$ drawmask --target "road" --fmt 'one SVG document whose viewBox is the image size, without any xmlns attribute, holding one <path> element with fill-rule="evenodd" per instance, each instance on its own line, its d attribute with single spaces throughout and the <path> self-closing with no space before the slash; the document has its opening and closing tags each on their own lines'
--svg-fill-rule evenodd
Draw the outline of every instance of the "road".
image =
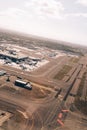
<svg viewBox="0 0 87 130">
<path fill-rule="evenodd" d="M 0 69 L 4 70 L 8 73 L 12 75 L 15 75 L 20 77 L 25 78 L 31 81 L 32 82 L 36 82 L 34 83 L 40 84 L 46 86 L 52 87 L 53 88 L 59 86 L 60 87 L 66 84 L 63 82 L 61 84 L 61 81 L 58 81 L 54 80 L 53 75 L 54 77 L 55 73 L 58 73 L 58 71 L 63 65 L 63 63 L 64 65 L 67 60 L 68 62 L 68 57 L 65 57 L 65 56 L 61 58 L 60 57 L 56 60 L 58 61 L 53 62 L 53 66 L 52 64 L 50 68 L 45 67 L 47 68 L 46 69 L 43 73 L 38 74 L 38 71 L 40 71 L 42 72 L 41 69 L 38 69 L 36 75 L 35 72 L 32 73 L 24 71 L 14 68 L 10 66 L 1 65 L 0 68 Z"/>
</svg>

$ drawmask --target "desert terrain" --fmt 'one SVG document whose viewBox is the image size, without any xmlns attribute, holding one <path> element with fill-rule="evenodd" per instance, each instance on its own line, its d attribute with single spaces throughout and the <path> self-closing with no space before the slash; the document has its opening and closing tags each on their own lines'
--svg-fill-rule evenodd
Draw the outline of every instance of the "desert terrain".
<svg viewBox="0 0 87 130">
<path fill-rule="evenodd" d="M 87 128 L 87 83 L 86 85 L 87 79 L 87 55 L 86 53 L 87 49 L 72 45 L 72 46 L 57 43 L 52 41 L 36 38 L 26 36 L 22 36 L 18 34 L 13 33 L 9 33 L 1 31 L 0 34 L 0 130 L 82 130 L 86 130 Z M 23 86 L 15 84 L 20 81 L 22 85 L 25 83 L 27 83 Z M 29 85 L 32 89 L 24 86 Z"/>
</svg>

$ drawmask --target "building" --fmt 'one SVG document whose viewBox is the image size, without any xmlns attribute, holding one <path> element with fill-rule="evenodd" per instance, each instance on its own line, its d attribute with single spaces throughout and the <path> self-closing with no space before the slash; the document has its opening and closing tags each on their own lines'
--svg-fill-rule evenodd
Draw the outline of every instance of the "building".
<svg viewBox="0 0 87 130">
<path fill-rule="evenodd" d="M 6 74 L 6 71 L 2 70 L 0 72 L 0 76 L 2 76 Z"/>
<path fill-rule="evenodd" d="M 15 85 L 20 87 L 25 88 L 29 90 L 32 90 L 32 87 L 30 83 L 29 82 L 25 82 L 21 80 L 16 80 L 15 83 Z"/>
<path fill-rule="evenodd" d="M 43 60 L 40 58 L 38 58 L 29 56 L 29 59 L 33 61 L 37 61 L 36 62 Z"/>
<path fill-rule="evenodd" d="M 14 62 L 21 61 L 23 61 L 29 57 L 21 53 L 17 54 L 15 52 L 15 56 L 14 54 L 11 54 L 6 51 L 0 51 L 0 58 L 3 59 L 9 59 Z"/>
</svg>

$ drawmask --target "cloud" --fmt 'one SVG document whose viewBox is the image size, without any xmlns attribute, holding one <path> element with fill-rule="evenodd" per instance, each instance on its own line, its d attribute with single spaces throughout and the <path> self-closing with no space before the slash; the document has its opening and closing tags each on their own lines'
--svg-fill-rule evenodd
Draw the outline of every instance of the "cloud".
<svg viewBox="0 0 87 130">
<path fill-rule="evenodd" d="M 45 16 L 52 17 L 61 18 L 61 15 L 64 10 L 63 4 L 59 1 L 53 0 L 30 0 L 25 2 L 25 6 L 30 12 L 31 13 L 34 15 L 35 14 L 41 16 Z"/>
<path fill-rule="evenodd" d="M 0 16 L 4 16 L 8 17 L 6 16 L 13 18 L 20 18 L 18 17 L 24 18 L 28 18 L 26 19 L 31 18 L 43 18 L 41 19 L 46 18 L 52 18 L 63 19 L 64 8 L 62 3 L 58 1 L 54 0 L 28 0 L 24 2 L 23 8 L 8 8 L 8 9 L 1 12 L 0 11 Z"/>
<path fill-rule="evenodd" d="M 12 16 L 11 17 L 17 16 L 21 16 L 26 14 L 26 11 L 22 10 L 23 9 L 13 8 L 7 8 L 9 9 L 5 11 L 1 11 L 0 14 L 0 16 L 10 16 L 8 17 Z"/>
<path fill-rule="evenodd" d="M 65 18 L 70 17 L 82 17 L 87 18 L 87 13 L 68 13 L 70 14 L 66 14 L 65 17 Z"/>
<path fill-rule="evenodd" d="M 86 7 L 87 5 L 87 0 L 77 0 L 76 3 Z"/>
</svg>

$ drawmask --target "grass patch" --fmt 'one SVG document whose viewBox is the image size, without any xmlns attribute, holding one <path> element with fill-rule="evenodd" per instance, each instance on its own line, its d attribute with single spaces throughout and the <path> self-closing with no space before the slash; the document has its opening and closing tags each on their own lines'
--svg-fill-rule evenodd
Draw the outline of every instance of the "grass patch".
<svg viewBox="0 0 87 130">
<path fill-rule="evenodd" d="M 54 79 L 62 80 L 67 73 L 72 69 L 72 67 L 68 65 L 64 65 L 62 69 L 55 75 Z"/>
<path fill-rule="evenodd" d="M 75 63 L 79 63 L 77 62 L 81 59 L 74 57 L 70 59 L 70 62 Z"/>
<path fill-rule="evenodd" d="M 81 97 L 82 95 L 83 90 L 86 77 L 86 73 L 84 73 L 82 78 L 81 81 L 77 94 L 77 96 Z"/>
<path fill-rule="evenodd" d="M 83 100 L 82 96 L 83 92 L 82 94 L 84 88 L 84 84 L 86 79 L 86 73 L 84 73 L 83 77 L 80 84 L 77 94 L 77 96 L 75 98 L 75 105 L 78 109 L 78 110 L 87 115 L 87 101 L 85 97 Z M 87 93 L 85 96 L 87 97 Z"/>
</svg>

